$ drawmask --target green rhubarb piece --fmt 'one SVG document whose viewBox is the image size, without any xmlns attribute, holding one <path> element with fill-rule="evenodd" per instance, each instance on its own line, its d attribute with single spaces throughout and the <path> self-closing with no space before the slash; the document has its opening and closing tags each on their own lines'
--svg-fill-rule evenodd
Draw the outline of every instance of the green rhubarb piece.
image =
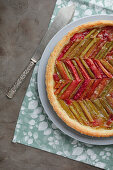
<svg viewBox="0 0 113 170">
<path fill-rule="evenodd" d="M 86 41 L 86 39 L 81 40 L 80 42 L 74 49 L 70 54 L 69 58 L 73 58 L 75 55 L 78 50 L 79 52 L 80 47 L 82 47 Z"/>
<path fill-rule="evenodd" d="M 98 116 L 96 116 L 95 112 L 91 106 L 90 108 L 89 102 L 88 104 L 87 100 L 83 100 L 84 105 L 85 104 L 89 111 L 93 119 L 94 119 Z"/>
<path fill-rule="evenodd" d="M 97 40 L 91 47 L 85 55 L 84 57 L 85 59 L 89 57 L 90 56 L 97 45 L 97 43 L 98 43 L 100 39 L 98 38 Z"/>
<path fill-rule="evenodd" d="M 106 98 L 110 106 L 113 108 L 113 99 L 111 95 L 107 95 L 109 96 L 106 96 Z"/>
<path fill-rule="evenodd" d="M 66 73 L 69 78 L 70 80 L 71 78 L 71 77 L 69 73 L 67 68 L 63 62 L 62 64 Z"/>
<path fill-rule="evenodd" d="M 83 124 L 83 121 L 77 112 L 72 105 L 69 105 L 70 110 L 72 111 L 74 115 L 77 119 L 79 122 Z"/>
<path fill-rule="evenodd" d="M 106 119 L 110 118 L 109 117 L 108 113 L 106 111 L 103 107 L 100 101 L 98 100 L 100 99 L 95 99 L 97 100 L 93 100 L 94 103 L 98 108 L 101 112 L 105 118 Z"/>
<path fill-rule="evenodd" d="M 107 61 L 113 66 L 113 59 Z"/>
<path fill-rule="evenodd" d="M 55 65 L 55 70 L 58 75 L 61 80 L 62 78 L 56 66 Z"/>
<path fill-rule="evenodd" d="M 86 115 L 90 122 L 94 122 L 94 121 L 90 113 L 87 108 L 84 104 L 83 101 L 79 101 L 79 103 L 81 107 Z"/>
<path fill-rule="evenodd" d="M 63 63 L 60 61 L 56 61 L 56 66 L 58 70 L 59 71 L 61 76 L 63 79 L 67 79 L 68 81 L 69 77 L 67 75 L 63 66 Z"/>
<path fill-rule="evenodd" d="M 105 60 L 101 60 L 101 62 L 108 71 L 113 74 L 113 66 Z"/>
<path fill-rule="evenodd" d="M 88 45 L 82 53 L 81 52 L 80 58 L 83 58 L 87 52 L 91 47 L 93 44 L 94 46 L 94 44 L 97 40 L 95 37 Z"/>
<path fill-rule="evenodd" d="M 95 31 L 93 35 L 91 35 L 91 38 L 95 38 L 99 33 L 101 30 L 102 29 L 97 29 L 96 32 Z"/>
<path fill-rule="evenodd" d="M 109 52 L 110 52 L 113 47 L 113 42 L 109 42 L 111 43 L 108 43 L 108 48 L 107 46 L 104 54 L 104 55 L 101 56 L 102 59 L 104 59 L 108 53 Z"/>
<path fill-rule="evenodd" d="M 61 91 L 67 84 L 69 82 L 65 82 L 63 83 L 62 83 L 60 87 L 57 89 L 56 90 L 54 93 L 56 95 L 58 95 Z"/>
<path fill-rule="evenodd" d="M 101 52 L 100 56 L 97 58 L 100 59 L 104 58 L 104 55 L 105 57 L 108 51 L 110 46 L 111 46 L 112 42 L 108 42 L 104 45 L 106 46 L 102 48 L 103 50 Z"/>
<path fill-rule="evenodd" d="M 107 76 L 107 77 L 112 78 L 113 77 L 111 73 L 108 71 L 107 70 L 102 64 L 100 61 L 101 60 L 96 60 L 96 61 L 102 70 Z"/>
<path fill-rule="evenodd" d="M 65 58 L 69 57 L 70 54 L 78 44 L 79 42 L 80 41 L 76 42 L 68 49 L 68 50 L 64 55 L 61 60 L 65 59 Z"/>
<path fill-rule="evenodd" d="M 84 66 L 91 77 L 91 78 L 95 78 L 95 76 L 85 61 L 85 59 L 84 61 L 81 57 L 80 59 L 81 61 Z"/>
<path fill-rule="evenodd" d="M 90 37 L 89 39 L 85 39 L 85 43 L 81 46 L 77 49 L 79 50 L 76 50 L 76 52 L 74 56 L 75 57 L 73 58 L 78 57 L 80 56 L 82 52 L 84 52 L 86 48 L 90 43 L 92 40 Z"/>
<path fill-rule="evenodd" d="M 78 102 L 74 101 L 73 104 L 73 105 L 76 110 L 80 115 L 85 124 L 87 124 L 88 121 L 86 117 L 83 112 L 83 111 L 80 106 Z"/>
<path fill-rule="evenodd" d="M 85 39 L 89 38 L 92 34 L 95 35 L 93 34 L 96 30 L 97 29 L 92 29 L 94 30 L 90 31 L 90 33 L 85 36 Z"/>
<path fill-rule="evenodd" d="M 80 82 L 72 93 L 69 98 L 73 98 L 76 93 L 81 86 L 84 81 L 85 80 L 81 80 Z"/>
<path fill-rule="evenodd" d="M 100 97 L 103 97 L 108 94 L 109 90 L 111 90 L 112 87 L 113 89 L 113 79 L 111 79 L 104 89 L 102 93 L 101 92 Z"/>
<path fill-rule="evenodd" d="M 95 57 L 95 59 L 101 58 L 99 57 L 102 55 L 103 55 L 105 48 L 106 50 L 106 45 L 110 43 L 108 42 L 106 42 L 99 52 Z"/>
<path fill-rule="evenodd" d="M 109 114 L 113 114 L 113 111 L 111 107 L 108 103 L 104 98 L 100 98 L 100 101 L 102 105 Z"/>
<path fill-rule="evenodd" d="M 87 103 L 93 111 L 95 114 L 95 115 L 99 116 L 97 115 L 101 115 L 100 114 L 98 110 L 92 102 L 92 101 L 87 99 L 86 101 Z"/>
<path fill-rule="evenodd" d="M 105 58 L 105 57 L 109 51 L 113 48 L 113 42 L 106 42 L 102 48 L 96 56 L 95 58 L 101 59 Z"/>
<path fill-rule="evenodd" d="M 74 79 L 72 74 L 70 70 L 67 68 L 68 71 L 71 78 L 72 81 Z"/>
<path fill-rule="evenodd" d="M 110 104 L 106 99 L 105 97 L 104 100 L 108 106 L 109 106 L 112 111 L 113 109 Z"/>
<path fill-rule="evenodd" d="M 84 79 L 80 70 L 75 60 L 72 60 L 72 62 L 74 65 L 77 71 L 80 78 L 80 79 Z"/>
<path fill-rule="evenodd" d="M 70 118 L 75 119 L 75 117 L 72 112 L 71 112 L 69 108 L 63 100 L 58 99 L 59 102 L 62 107 L 66 112 Z"/>
<path fill-rule="evenodd" d="M 72 74 L 68 68 L 66 67 L 64 63 L 63 64 L 64 68 L 70 79 L 73 80 L 74 79 Z"/>
<path fill-rule="evenodd" d="M 60 97 L 68 87 L 71 83 L 70 81 L 61 91 L 58 95 L 58 97 Z"/>
</svg>

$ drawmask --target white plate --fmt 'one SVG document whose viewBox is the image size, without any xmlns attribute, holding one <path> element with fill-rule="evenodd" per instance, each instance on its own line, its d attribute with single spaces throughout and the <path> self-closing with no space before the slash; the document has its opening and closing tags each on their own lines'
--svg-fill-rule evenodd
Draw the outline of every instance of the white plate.
<svg viewBox="0 0 113 170">
<path fill-rule="evenodd" d="M 80 134 L 80 133 L 66 125 L 57 115 L 54 111 L 52 107 L 49 102 L 46 91 L 45 80 L 45 74 L 47 62 L 51 52 L 53 51 L 54 47 L 62 38 L 65 35 L 71 30 L 75 27 L 79 26 L 80 25 L 91 21 L 104 20 L 113 20 L 113 16 L 109 15 L 96 15 L 94 16 L 86 17 L 78 20 L 69 24 L 59 31 L 51 40 L 48 44 L 46 48 L 45 49 L 40 62 L 38 76 L 38 80 L 37 82 L 39 94 L 42 104 L 47 114 L 54 124 L 63 132 L 67 135 L 79 141 L 90 144 L 99 145 L 108 145 L 113 144 L 113 137 L 103 138 L 92 137 L 85 135 Z"/>
</svg>

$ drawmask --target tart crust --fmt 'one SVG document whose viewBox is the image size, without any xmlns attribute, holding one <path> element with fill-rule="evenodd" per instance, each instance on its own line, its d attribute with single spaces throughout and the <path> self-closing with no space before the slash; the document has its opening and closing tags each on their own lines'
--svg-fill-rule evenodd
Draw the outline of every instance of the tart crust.
<svg viewBox="0 0 113 170">
<path fill-rule="evenodd" d="M 91 136 L 100 137 L 106 137 L 113 136 L 113 129 L 109 130 L 103 129 L 97 129 L 93 127 L 87 126 L 80 124 L 75 118 L 74 120 L 69 117 L 66 112 L 61 106 L 57 99 L 57 98 L 54 94 L 54 82 L 53 77 L 55 61 L 56 59 L 59 55 L 65 44 L 67 44 L 72 36 L 76 33 L 81 32 L 87 29 L 92 28 L 108 26 L 113 26 L 113 21 L 109 21 L 103 20 L 104 21 L 89 22 L 85 24 L 79 26 L 75 28 L 71 31 L 58 42 L 50 56 L 48 62 L 46 69 L 46 87 L 48 98 L 53 108 L 57 114 L 67 125 L 83 134 Z"/>
</svg>

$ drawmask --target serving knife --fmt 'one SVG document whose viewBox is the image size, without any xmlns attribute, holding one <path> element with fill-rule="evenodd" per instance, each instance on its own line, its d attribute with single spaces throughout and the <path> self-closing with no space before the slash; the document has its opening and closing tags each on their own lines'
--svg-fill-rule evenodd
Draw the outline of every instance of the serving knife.
<svg viewBox="0 0 113 170">
<path fill-rule="evenodd" d="M 11 88 L 7 93 L 6 96 L 11 99 L 11 97 L 12 99 L 17 90 L 22 84 L 25 79 L 31 70 L 41 57 L 44 50 L 46 46 L 53 36 L 63 27 L 70 22 L 74 14 L 75 8 L 74 4 L 70 5 L 72 6 L 68 6 L 60 9 L 57 16 L 55 18 L 51 25 L 49 27 L 46 33 L 42 39 L 40 43 L 32 56 L 28 65 L 19 77 L 15 82 Z"/>
</svg>

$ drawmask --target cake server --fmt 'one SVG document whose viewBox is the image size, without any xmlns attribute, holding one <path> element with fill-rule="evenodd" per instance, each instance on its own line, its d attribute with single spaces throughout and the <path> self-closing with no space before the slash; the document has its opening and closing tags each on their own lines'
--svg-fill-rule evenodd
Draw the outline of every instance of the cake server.
<svg viewBox="0 0 113 170">
<path fill-rule="evenodd" d="M 74 14 L 75 8 L 74 4 L 70 5 L 72 6 L 68 6 L 60 9 L 57 16 L 55 18 L 51 25 L 49 27 L 46 33 L 42 39 L 40 43 L 32 56 L 28 65 L 19 77 L 15 82 L 11 88 L 7 93 L 7 97 L 11 99 L 14 95 L 19 87 L 20 87 L 27 76 L 36 63 L 38 62 L 41 57 L 44 50 L 48 43 L 51 39 L 59 30 L 70 22 Z"/>
</svg>

